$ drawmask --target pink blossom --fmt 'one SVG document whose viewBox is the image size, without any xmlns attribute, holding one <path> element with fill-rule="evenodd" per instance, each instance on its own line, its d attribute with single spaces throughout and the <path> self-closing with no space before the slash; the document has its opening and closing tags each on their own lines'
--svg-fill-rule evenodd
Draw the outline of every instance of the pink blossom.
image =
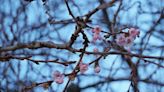
<svg viewBox="0 0 164 92">
<path fill-rule="evenodd" d="M 95 51 L 95 53 L 99 51 L 98 48 L 94 48 L 93 51 L 94 53 Z M 98 57 L 97 53 L 95 56 Z"/>
<path fill-rule="evenodd" d="M 133 43 L 134 39 L 133 37 L 129 36 L 127 37 L 126 38 L 126 45 L 131 45 Z"/>
<path fill-rule="evenodd" d="M 100 27 L 96 27 L 92 30 L 93 34 L 93 42 L 96 42 L 97 40 L 101 40 L 100 31 L 101 33 L 101 28 Z"/>
<path fill-rule="evenodd" d="M 99 34 L 94 34 L 93 37 L 93 42 L 95 42 L 97 40 L 101 40 L 101 38 Z"/>
<path fill-rule="evenodd" d="M 94 52 L 98 52 L 99 51 L 98 48 L 94 48 L 93 51 Z"/>
<path fill-rule="evenodd" d="M 116 42 L 119 46 L 122 46 L 130 52 L 130 48 L 133 43 L 133 42 L 135 38 L 131 36 L 127 36 L 126 38 L 124 33 L 121 33 L 123 34 L 119 34 L 117 37 Z"/>
<path fill-rule="evenodd" d="M 80 63 L 79 66 L 81 74 L 82 73 L 83 73 L 88 70 L 88 64 Z"/>
<path fill-rule="evenodd" d="M 126 45 L 127 41 L 125 35 L 126 34 L 119 34 L 117 37 L 116 42 L 119 46 L 123 46 Z"/>
<path fill-rule="evenodd" d="M 97 65 L 94 69 L 95 72 L 98 73 L 100 72 L 100 67 L 98 66 Z"/>
<path fill-rule="evenodd" d="M 130 51 L 130 49 L 133 43 L 134 39 L 133 37 L 129 36 L 127 37 L 126 38 L 126 45 L 124 47 L 129 53 Z"/>
<path fill-rule="evenodd" d="M 53 74 L 54 80 L 56 83 L 61 84 L 65 81 L 62 79 L 64 79 L 64 75 L 59 72 L 60 71 L 55 71 Z"/>
<path fill-rule="evenodd" d="M 101 28 L 99 27 L 95 27 L 92 31 L 93 33 L 98 34 L 101 32 Z"/>
<path fill-rule="evenodd" d="M 139 29 L 131 28 L 129 30 L 130 37 L 131 36 L 135 38 L 137 37 L 135 36 L 139 36 L 140 32 Z"/>
<path fill-rule="evenodd" d="M 122 33 L 118 35 L 116 39 L 116 43 L 120 46 L 123 46 L 126 50 L 127 48 L 128 52 L 130 52 L 130 48 L 133 43 L 133 42 L 137 36 L 139 36 L 140 33 L 138 29 L 132 28 L 130 28 L 128 32 L 129 33 L 124 34 L 126 33 Z"/>
</svg>

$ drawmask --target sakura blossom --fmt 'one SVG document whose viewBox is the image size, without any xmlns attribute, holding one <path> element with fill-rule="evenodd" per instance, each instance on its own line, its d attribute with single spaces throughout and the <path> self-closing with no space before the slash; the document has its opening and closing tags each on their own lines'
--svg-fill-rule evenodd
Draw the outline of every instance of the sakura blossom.
<svg viewBox="0 0 164 92">
<path fill-rule="evenodd" d="M 97 40 L 101 40 L 100 31 L 101 33 L 101 28 L 99 27 L 94 27 L 96 28 L 92 29 L 93 35 L 93 42 L 96 42 Z"/>
<path fill-rule="evenodd" d="M 93 51 L 94 52 L 98 52 L 99 51 L 98 48 L 94 48 Z"/>
<path fill-rule="evenodd" d="M 86 71 L 88 70 L 88 64 L 80 63 L 79 66 L 80 71 L 82 74 Z"/>
<path fill-rule="evenodd" d="M 129 51 L 130 51 L 130 48 L 132 45 L 137 36 L 139 36 L 140 33 L 138 29 L 132 28 L 131 27 L 128 31 L 128 33 L 122 33 L 117 35 L 116 42 L 119 46 L 122 46 Z"/>
<path fill-rule="evenodd" d="M 94 52 L 96 52 L 94 53 L 99 52 L 98 48 L 94 48 L 93 51 Z M 97 54 L 94 56 L 98 57 L 98 55 Z"/>
<path fill-rule="evenodd" d="M 96 66 L 94 69 L 95 73 L 99 73 L 101 69 L 100 70 L 100 66 Z"/>
<path fill-rule="evenodd" d="M 120 34 L 117 36 L 116 42 L 119 46 L 123 46 L 126 45 L 127 41 L 124 33 Z"/>
<path fill-rule="evenodd" d="M 135 36 L 139 36 L 140 32 L 139 29 L 131 28 L 129 30 L 130 37 L 131 36 L 135 38 L 137 37 Z"/>
<path fill-rule="evenodd" d="M 126 45 L 131 46 L 134 40 L 134 38 L 130 36 L 129 36 L 127 37 L 126 38 Z"/>
<path fill-rule="evenodd" d="M 101 40 L 101 38 L 99 34 L 94 34 L 93 37 L 93 42 L 96 42 L 97 40 Z"/>
<path fill-rule="evenodd" d="M 60 71 L 55 71 L 53 74 L 54 80 L 56 83 L 61 84 L 64 82 L 64 75 L 59 72 Z"/>
<path fill-rule="evenodd" d="M 98 34 L 101 32 L 101 28 L 99 27 L 95 27 L 92 31 L 93 33 Z"/>
</svg>

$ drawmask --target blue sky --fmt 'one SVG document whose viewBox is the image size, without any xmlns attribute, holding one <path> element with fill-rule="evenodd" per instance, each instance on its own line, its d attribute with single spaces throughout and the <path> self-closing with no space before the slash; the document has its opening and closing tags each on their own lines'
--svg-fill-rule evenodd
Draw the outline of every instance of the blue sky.
<svg viewBox="0 0 164 92">
<path fill-rule="evenodd" d="M 48 22 L 49 15 L 48 17 L 45 13 L 46 9 L 42 4 L 41 0 L 36 0 L 29 4 L 25 8 L 25 15 L 24 12 L 16 16 L 16 10 L 20 5 L 20 1 L 10 0 L 0 1 L 0 2 L 4 3 L 0 6 L 0 11 L 6 14 L 3 24 L 5 28 L 4 32 L 8 33 L 9 43 L 5 44 L 0 39 L 0 46 L 5 46 L 10 45 L 10 40 L 11 42 L 14 36 L 11 32 L 10 26 L 13 22 L 13 16 L 14 16 L 18 17 L 17 24 L 12 24 L 15 32 L 15 36 L 18 36 L 18 42 L 25 43 L 35 41 L 51 41 L 57 43 L 64 43 L 68 41 L 75 29 L 75 24 L 70 24 L 65 26 L 59 25 L 50 25 Z M 134 5 L 127 11 L 121 11 L 119 14 L 119 20 L 122 25 L 125 24 L 132 26 L 137 26 L 141 31 L 140 38 L 136 38 L 134 47 L 140 48 L 138 44 L 141 40 L 145 33 L 152 25 L 152 21 L 159 19 L 159 14 L 152 15 L 148 14 L 143 14 L 137 15 L 138 11 L 140 11 L 139 7 L 140 3 L 133 4 L 136 1 L 141 1 L 141 8 L 146 11 L 151 11 L 155 12 L 163 7 L 164 5 L 159 2 L 161 0 L 157 0 L 157 2 L 154 2 L 150 10 L 146 0 L 133 0 L 131 3 L 128 3 L 129 0 L 123 2 L 128 4 L 126 5 Z M 126 77 L 130 75 L 130 71 L 125 63 L 121 59 L 120 55 L 110 55 L 105 59 L 100 60 L 101 71 L 98 75 L 93 72 L 93 65 L 90 66 L 88 71 L 84 75 L 78 74 L 78 78 L 71 82 L 79 84 L 81 87 L 85 87 L 87 85 L 92 84 L 101 80 L 102 81 L 110 75 L 114 78 L 122 78 Z M 52 79 L 52 72 L 56 70 L 67 73 L 70 73 L 75 65 L 76 64 L 65 67 L 59 64 L 49 63 L 50 64 L 41 63 L 38 65 L 34 64 L 33 62 L 25 61 L 22 62 L 18 60 L 10 60 L 11 63 L 15 70 L 19 75 L 20 80 L 26 78 L 34 82 L 42 82 L 47 81 Z M 61 58 L 61 60 L 78 60 L 79 58 L 78 54 L 73 54 L 67 51 L 63 51 L 54 49 L 45 49 L 44 47 L 43 52 L 47 54 L 51 54 L 51 56 L 45 57 L 47 56 L 42 56 L 36 55 L 41 52 L 40 50 L 27 50 L 27 53 L 33 53 L 37 56 L 33 56 L 33 59 L 44 60 L 48 59 Z M 85 14 L 99 5 L 96 0 L 91 0 L 83 1 L 75 0 L 75 3 L 79 6 L 80 10 L 76 7 L 71 4 L 70 3 L 71 9 L 76 16 L 80 16 Z M 49 0 L 50 6 L 49 4 L 50 13 L 54 18 L 56 20 L 70 19 L 72 17 L 68 13 L 65 4 L 55 5 L 59 8 L 54 8 L 55 3 L 62 1 Z M 139 73 L 141 78 L 145 78 L 151 74 L 152 72 L 157 71 L 151 78 L 163 82 L 164 82 L 162 78 L 164 72 L 162 68 L 158 68 L 156 65 L 150 64 L 145 67 L 139 67 Z M 111 82 L 110 85 L 105 84 L 97 86 L 101 88 L 100 91 L 107 90 L 108 92 L 112 91 L 108 88 L 112 88 L 114 92 L 126 92 L 130 84 L 130 81 L 121 81 L 116 82 Z M 93 26 L 101 26 L 103 30 L 108 31 L 106 25 L 102 24 L 101 15 L 101 11 L 98 11 L 91 19 L 94 21 L 89 25 Z M 139 86 L 141 92 L 150 92 L 151 89 L 154 92 L 158 92 L 153 85 L 146 85 L 142 82 Z M 160 40 L 156 37 L 152 36 L 150 38 L 149 44 L 153 45 L 162 46 L 163 44 L 162 40 Z M 69 78 L 65 78 L 64 84 L 60 85 L 53 83 L 51 87 L 59 92 L 62 91 L 68 79 Z M 98 47 L 101 52 L 105 44 L 100 41 L 98 44 L 90 44 L 90 47 L 87 48 L 88 51 L 92 51 L 94 47 Z M 144 55 L 160 56 L 161 50 L 152 49 L 154 51 L 144 51 Z M 116 5 L 108 9 L 108 12 L 110 12 L 109 18 L 113 19 L 113 14 L 118 7 L 118 2 Z M 86 55 L 83 59 L 84 62 L 87 63 L 95 59 L 95 56 L 91 55 Z M 37 26 L 43 23 L 47 23 L 43 28 L 33 29 L 32 30 L 31 26 Z M 84 29 L 90 41 L 92 38 L 92 34 L 89 29 Z M 90 88 L 83 91 L 84 92 L 100 92 L 95 90 L 95 88 Z M 81 47 L 81 44 L 75 42 L 74 47 L 78 48 Z M 5 85 L 6 80 L 0 77 L 0 80 L 2 81 L 1 85 Z M 8 70 L 8 75 L 14 75 L 12 70 Z M 0 64 L 0 68 L 8 65 L 5 63 Z M 1 39 L 5 39 L 4 35 L 0 32 Z M 36 92 L 42 89 L 41 87 L 36 87 Z M 137 53 L 137 52 L 132 46 L 132 52 Z M 79 37 L 77 41 L 80 42 L 83 40 Z M 135 62 L 139 59 L 136 58 L 132 58 Z M 156 59 L 151 61 L 159 63 Z M 27 23 L 26 28 L 24 28 L 25 22 Z M 28 71 L 32 68 L 35 71 Z M 21 51 L 14 52 L 20 54 Z M 159 29 L 163 29 L 161 25 Z M 112 68 L 112 72 L 108 71 Z M 148 38 L 146 36 L 145 42 Z M 40 38 L 40 35 L 44 36 Z M 18 69 L 19 65 L 21 69 Z M 26 74 L 27 70 L 29 74 Z M 12 16 L 7 16 L 8 14 Z M 0 70 L 0 75 L 2 72 Z M 27 17 L 27 20 L 24 19 Z M 81 81 L 77 80 L 80 79 Z"/>
</svg>

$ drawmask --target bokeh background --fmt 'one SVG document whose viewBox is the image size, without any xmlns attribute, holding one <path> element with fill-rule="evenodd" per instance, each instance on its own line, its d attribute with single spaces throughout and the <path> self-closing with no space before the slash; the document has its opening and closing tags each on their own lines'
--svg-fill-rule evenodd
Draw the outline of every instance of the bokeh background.
<svg viewBox="0 0 164 92">
<path fill-rule="evenodd" d="M 68 42 L 72 34 L 74 33 L 76 25 L 69 13 L 64 0 L 45 0 L 44 2 L 41 0 L 26 1 L 22 0 L 0 0 L 0 70 L 0 91 L 5 92 L 21 92 L 23 88 L 31 85 L 34 83 L 39 83 L 48 81 L 53 79 L 52 75 L 55 70 L 59 70 L 60 72 L 68 74 L 73 70 L 76 64 L 70 64 L 69 66 L 65 66 L 57 63 L 45 62 L 48 60 L 52 60 L 59 59 L 59 61 L 64 62 L 75 61 L 79 60 L 79 53 L 73 53 L 65 49 L 45 48 L 32 49 L 22 48 L 14 50 L 8 51 L 2 51 L 1 48 L 5 48 L 18 45 L 19 44 L 25 44 L 33 42 L 46 42 L 62 44 Z M 91 16 L 89 24 L 87 25 L 94 27 L 98 26 L 102 28 L 103 31 L 110 32 L 111 26 L 114 20 L 116 22 L 112 26 L 115 32 L 119 31 L 123 28 L 129 28 L 134 27 L 140 29 L 140 37 L 136 38 L 130 52 L 141 55 L 150 56 L 164 57 L 164 0 L 116 0 L 113 6 L 100 10 Z M 79 86 L 80 92 L 133 92 L 133 88 L 131 85 L 130 77 L 131 75 L 131 70 L 125 61 L 122 55 L 115 54 L 113 55 L 108 55 L 105 59 L 101 58 L 99 62 L 101 69 L 99 74 L 94 73 L 94 65 L 90 65 L 88 70 L 83 74 L 78 73 L 74 81 L 69 82 Z M 163 59 L 152 59 L 146 58 L 147 62 L 137 57 L 132 58 L 133 63 L 137 63 L 138 75 L 138 88 L 140 92 L 164 92 L 164 63 Z M 84 17 L 84 15 L 96 8 L 100 4 L 109 2 L 112 0 L 68 0 L 69 5 L 74 16 Z M 45 91 L 50 92 L 62 92 L 69 78 L 65 76 L 63 84 L 57 84 L 54 82 L 46 89 L 39 85 L 29 90 L 29 92 L 41 92 Z M 90 43 L 88 47 L 87 46 L 87 51 L 93 51 L 93 48 L 98 48 L 101 53 L 105 47 L 109 47 L 109 44 L 101 40 L 95 43 Z M 83 47 L 83 39 L 81 34 L 77 39 L 73 45 L 73 48 L 79 49 Z M 96 59 L 96 56 L 92 54 L 91 55 L 85 54 L 83 58 L 83 62 L 88 63 Z M 39 62 L 39 65 L 27 59 L 22 60 L 14 57 L 23 57 L 25 56 L 32 56 L 31 59 L 36 60 L 41 60 L 44 62 Z M 93 36 L 92 32 L 90 28 L 85 28 L 84 31 L 90 41 L 91 41 Z M 101 33 L 102 38 L 106 33 Z M 12 56 L 7 59 L 3 58 L 8 56 Z M 111 51 L 115 51 L 113 47 Z M 110 38 L 107 40 L 111 40 Z"/>
</svg>

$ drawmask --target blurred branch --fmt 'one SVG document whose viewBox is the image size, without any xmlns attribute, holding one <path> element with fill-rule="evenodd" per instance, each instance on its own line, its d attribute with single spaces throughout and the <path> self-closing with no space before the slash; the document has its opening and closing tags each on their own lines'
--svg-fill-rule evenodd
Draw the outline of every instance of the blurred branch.
<svg viewBox="0 0 164 92">
<path fill-rule="evenodd" d="M 81 88 L 81 90 L 82 90 L 92 87 L 96 87 L 101 84 L 108 83 L 116 82 L 125 81 L 129 81 L 130 84 L 130 78 L 107 78 L 109 79 L 105 79 L 105 80 L 94 83 Z M 157 85 L 162 87 L 163 85 L 164 87 L 164 83 L 161 83 L 157 81 L 151 80 L 149 80 L 145 79 L 147 80 L 143 79 L 138 79 L 139 82 L 141 82 L 149 84 Z"/>
<path fill-rule="evenodd" d="M 115 51 L 107 52 L 93 52 L 83 51 L 69 47 L 67 44 L 57 44 L 50 42 L 31 42 L 33 43 L 23 44 L 18 44 L 14 46 L 8 46 L 4 48 L 5 47 L 0 48 L 0 52 L 13 51 L 27 48 L 30 49 L 46 48 L 51 48 L 62 49 L 66 49 L 72 52 L 84 52 L 86 54 L 90 54 L 105 55 L 110 55 L 114 54 L 123 55 L 128 55 L 134 57 L 143 58 L 158 59 L 162 59 L 163 61 L 164 57 L 160 56 L 162 57 L 154 56 L 148 56 L 136 54 L 124 52 L 113 52 Z M 68 43 L 71 43 L 72 44 L 74 40 L 74 37 L 72 37 L 72 40 Z M 75 32 L 75 34 L 76 36 L 78 32 Z"/>
<path fill-rule="evenodd" d="M 35 87 L 40 86 L 44 86 L 42 87 L 47 86 L 49 86 L 47 87 L 51 86 L 51 85 L 53 82 L 53 80 L 48 81 L 39 83 L 34 83 L 30 86 L 25 86 L 22 90 L 22 92 L 28 92 L 28 91 L 33 89 Z"/>
</svg>

